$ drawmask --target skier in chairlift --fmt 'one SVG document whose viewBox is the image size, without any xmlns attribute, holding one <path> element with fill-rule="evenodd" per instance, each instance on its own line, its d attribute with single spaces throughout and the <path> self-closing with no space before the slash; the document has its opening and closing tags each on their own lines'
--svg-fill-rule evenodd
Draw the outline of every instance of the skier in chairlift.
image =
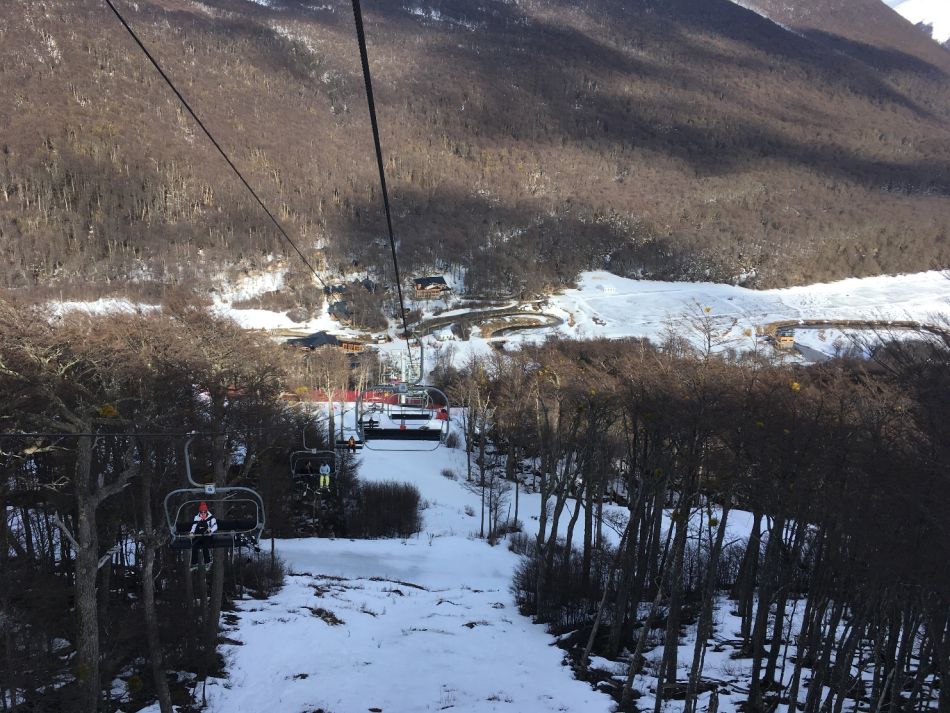
<svg viewBox="0 0 950 713">
<path fill-rule="evenodd" d="M 197 552 L 201 551 L 203 563 L 206 567 L 212 565 L 212 560 L 210 548 L 210 541 L 212 536 L 218 529 L 217 521 L 205 502 L 201 502 L 191 528 L 189 536 L 193 539 L 191 553 L 191 570 L 197 569 L 198 563 Z"/>
<path fill-rule="evenodd" d="M 319 486 L 320 490 L 325 491 L 329 490 L 331 483 L 331 466 L 327 463 L 323 463 L 319 469 Z"/>
</svg>

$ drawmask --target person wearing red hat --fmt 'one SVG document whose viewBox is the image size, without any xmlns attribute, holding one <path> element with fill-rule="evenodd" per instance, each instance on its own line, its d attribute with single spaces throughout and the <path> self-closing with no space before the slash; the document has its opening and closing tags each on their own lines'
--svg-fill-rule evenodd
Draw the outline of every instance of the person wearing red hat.
<svg viewBox="0 0 950 713">
<path fill-rule="evenodd" d="M 210 511 L 206 502 L 202 501 L 199 505 L 198 512 L 194 519 L 190 534 L 193 540 L 191 558 L 191 567 L 194 571 L 198 566 L 197 552 L 200 550 L 202 554 L 202 560 L 205 566 L 210 566 L 212 562 L 210 547 L 211 536 L 216 532 L 218 528 L 216 519 Z"/>
</svg>

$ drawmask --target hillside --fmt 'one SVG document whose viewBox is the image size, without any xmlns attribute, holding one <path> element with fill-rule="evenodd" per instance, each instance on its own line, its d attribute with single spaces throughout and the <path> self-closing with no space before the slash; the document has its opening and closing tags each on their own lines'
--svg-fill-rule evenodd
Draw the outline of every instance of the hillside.
<svg viewBox="0 0 950 713">
<path fill-rule="evenodd" d="M 532 292 L 568 283 L 584 268 L 675 279 L 748 280 L 761 287 L 946 266 L 950 261 L 950 55 L 877 1 L 808 0 L 789 17 L 758 0 L 754 12 L 724 0 L 523 2 L 441 0 L 364 6 L 400 251 L 406 273 L 436 267 L 465 270 L 467 288 L 478 293 Z M 12 0 L 0 7 L 0 88 L 9 101 L 0 102 L 0 248 L 5 259 L 0 285 L 113 290 L 134 278 L 147 296 L 152 284 L 203 280 L 223 265 L 255 266 L 284 247 L 100 1 Z M 348 2 L 142 0 L 121 8 L 289 230 L 331 270 L 359 263 L 382 272 L 387 260 L 367 118 Z"/>
</svg>

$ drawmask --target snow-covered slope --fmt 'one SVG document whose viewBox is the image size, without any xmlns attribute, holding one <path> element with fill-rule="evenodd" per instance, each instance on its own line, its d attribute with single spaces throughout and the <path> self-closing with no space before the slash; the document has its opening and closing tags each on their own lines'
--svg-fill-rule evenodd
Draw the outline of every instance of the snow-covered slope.
<svg viewBox="0 0 950 713">
<path fill-rule="evenodd" d="M 491 339 L 483 338 L 476 327 L 469 342 L 455 341 L 448 328 L 427 339 L 427 362 L 433 365 L 443 351 L 451 351 L 454 363 L 461 365 L 472 352 L 488 353 L 493 342 L 505 341 L 515 345 L 520 342 L 539 341 L 551 336 L 577 339 L 643 337 L 659 343 L 671 334 L 693 341 L 698 348 L 704 345 L 703 328 L 714 327 L 713 349 L 757 349 L 757 330 L 765 325 L 785 320 L 866 321 L 913 321 L 925 323 L 950 323 L 950 272 L 933 271 L 913 274 L 848 279 L 836 282 L 760 291 L 727 284 L 638 280 L 619 277 L 605 271 L 584 272 L 578 277 L 577 288 L 552 296 L 542 308 L 544 314 L 560 319 L 561 325 L 530 329 Z M 269 283 L 250 282 L 215 295 L 214 311 L 232 318 L 246 328 L 263 329 L 294 328 L 304 330 L 328 330 L 338 334 L 351 332 L 329 318 L 325 307 L 322 316 L 307 323 L 294 323 L 284 314 L 260 309 L 234 309 L 234 300 L 270 289 Z M 78 310 L 97 313 L 156 309 L 122 300 L 101 300 L 94 302 L 50 302 L 47 306 L 52 315 Z M 401 341 L 379 346 L 382 352 L 403 350 Z M 455 313 L 450 310 L 438 316 L 445 317 Z"/>
<path fill-rule="evenodd" d="M 209 711 L 235 713 L 330 711 L 337 713 L 377 710 L 405 713 L 442 710 L 535 712 L 562 711 L 606 712 L 612 709 L 610 698 L 571 678 L 570 670 L 561 665 L 562 651 L 552 646 L 553 637 L 518 613 L 508 589 L 516 557 L 503 547 L 489 548 L 484 542 L 456 536 L 432 539 L 358 541 L 309 539 L 279 543 L 279 551 L 292 567 L 284 589 L 267 602 L 242 602 L 235 628 L 226 635 L 242 644 L 223 646 L 230 677 L 208 682 Z"/>
<path fill-rule="evenodd" d="M 465 452 L 443 447 L 433 451 L 362 451 L 358 458 L 362 480 L 413 482 L 424 497 L 424 530 L 413 538 L 390 540 L 301 539 L 276 541 L 277 550 L 290 569 L 284 588 L 268 600 L 241 600 L 223 633 L 227 637 L 220 647 L 226 662 L 227 677 L 207 679 L 208 713 L 260 713 L 264 711 L 351 713 L 366 711 L 409 713 L 446 710 L 474 712 L 548 713 L 554 711 L 601 713 L 614 710 L 613 700 L 573 677 L 553 636 L 518 612 L 509 584 L 519 558 L 503 545 L 492 547 L 478 537 L 479 490 L 465 485 Z M 541 505 L 538 494 L 521 493 L 519 516 L 533 535 Z M 721 664 L 732 678 L 742 673 L 744 666 L 711 651 L 709 669 L 718 673 Z M 748 534 L 751 518 L 738 510 L 729 519 L 736 538 Z M 735 713 L 740 694 L 734 700 L 725 694 L 719 699 L 722 713 Z M 621 676 L 624 668 L 598 659 L 598 665 Z M 604 535 L 616 544 L 618 534 L 607 527 Z M 700 699 L 700 711 L 709 703 L 705 694 Z M 683 642 L 684 652 L 691 644 L 688 636 Z M 155 704 L 146 713 L 159 713 Z M 649 708 L 649 693 L 642 699 Z"/>
<path fill-rule="evenodd" d="M 683 283 L 629 280 L 604 272 L 583 273 L 578 282 L 579 289 L 566 291 L 550 301 L 566 313 L 575 327 L 562 330 L 575 336 L 602 337 L 642 336 L 657 340 L 673 329 L 683 336 L 689 336 L 689 327 L 706 316 L 721 321 L 720 338 L 740 347 L 757 326 L 784 320 L 906 320 L 927 321 L 950 318 L 950 281 L 946 273 L 935 271 L 908 275 L 874 277 L 780 289 L 757 291 L 737 286 L 708 283 Z"/>
<path fill-rule="evenodd" d="M 441 448 L 425 452 L 361 451 L 360 478 L 416 483 L 424 499 L 424 530 L 417 536 L 402 540 L 305 539 L 277 541 L 277 550 L 291 571 L 283 589 L 267 601 L 240 601 L 235 621 L 225 633 L 229 642 L 220 646 L 227 663 L 227 678 L 209 679 L 206 692 L 211 713 L 260 713 L 264 711 L 352 713 L 371 710 L 399 713 L 450 710 L 481 712 L 546 713 L 553 711 L 604 713 L 613 709 L 612 699 L 573 677 L 551 635 L 518 612 L 509 588 L 518 557 L 502 545 L 494 547 L 477 538 L 479 494 L 465 486 L 464 452 Z M 541 507 L 538 496 L 521 496 L 522 517 L 530 523 Z M 454 479 L 442 474 L 448 469 L 457 474 Z"/>
<path fill-rule="evenodd" d="M 935 271 L 907 275 L 855 278 L 837 282 L 761 291 L 726 284 L 649 281 L 624 278 L 602 271 L 581 273 L 576 288 L 551 297 L 542 311 L 563 320 L 559 326 L 527 330 L 489 339 L 474 334 L 468 342 L 441 342 L 433 337 L 428 342 L 430 364 L 443 349 L 452 349 L 455 363 L 463 363 L 471 352 L 488 352 L 491 342 L 504 341 L 512 343 L 542 340 L 550 336 L 581 339 L 641 337 L 659 343 L 671 335 L 686 339 L 702 350 L 709 330 L 713 351 L 732 349 L 745 352 L 759 348 L 762 340 L 756 336 L 761 327 L 776 322 L 808 320 L 833 322 L 856 321 L 881 322 L 904 321 L 937 324 L 950 322 L 950 273 Z"/>
<path fill-rule="evenodd" d="M 941 43 L 950 42 L 950 0 L 887 0 L 887 4 L 906 19 L 916 25 L 922 23 L 932 27 L 932 35 L 935 40 Z"/>
</svg>

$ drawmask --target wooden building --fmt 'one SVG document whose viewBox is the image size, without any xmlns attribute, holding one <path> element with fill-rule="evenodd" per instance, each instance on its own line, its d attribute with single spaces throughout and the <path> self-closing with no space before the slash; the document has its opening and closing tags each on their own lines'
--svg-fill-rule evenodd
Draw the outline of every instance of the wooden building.
<svg viewBox="0 0 950 713">
<path fill-rule="evenodd" d="M 792 349 L 795 345 L 795 333 L 793 328 L 787 327 L 776 329 L 775 342 L 776 346 L 783 349 Z"/>
<path fill-rule="evenodd" d="M 415 297 L 418 299 L 424 299 L 437 298 L 441 297 L 450 290 L 443 276 L 428 276 L 414 279 L 414 285 Z"/>
</svg>

